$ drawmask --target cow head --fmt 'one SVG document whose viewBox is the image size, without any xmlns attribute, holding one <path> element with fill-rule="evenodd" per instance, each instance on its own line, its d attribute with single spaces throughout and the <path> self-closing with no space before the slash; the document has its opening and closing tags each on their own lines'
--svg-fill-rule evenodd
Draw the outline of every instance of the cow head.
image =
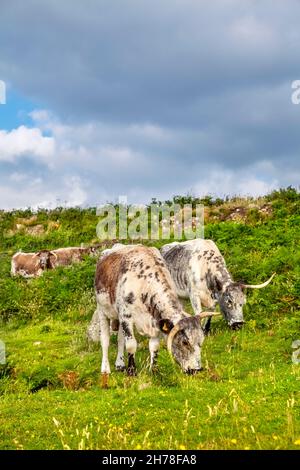
<svg viewBox="0 0 300 470">
<path fill-rule="evenodd" d="M 54 252 L 47 250 L 42 250 L 35 254 L 35 256 L 38 258 L 39 265 L 42 270 L 51 269 L 53 269 L 55 260 L 56 260 L 57 256 Z"/>
<path fill-rule="evenodd" d="M 187 316 L 174 325 L 170 320 L 160 320 L 160 327 L 162 331 L 168 334 L 167 344 L 169 352 L 185 373 L 190 374 L 194 374 L 202 369 L 201 364 L 201 349 L 205 336 L 204 332 L 201 326 L 201 319 L 205 316 L 212 316 L 216 314 L 210 312 L 192 316 Z"/>
<path fill-rule="evenodd" d="M 244 324 L 243 311 L 243 307 L 246 302 L 246 297 L 241 284 L 237 283 L 230 283 L 221 294 L 219 300 L 220 307 L 223 314 L 227 322 L 229 327 L 233 329 L 238 329 Z"/>
<path fill-rule="evenodd" d="M 254 285 L 249 285 L 242 283 L 232 283 L 227 286 L 221 293 L 219 299 L 220 307 L 223 314 L 229 326 L 233 329 L 239 329 L 244 324 L 243 311 L 243 307 L 246 302 L 245 288 L 257 289 L 266 287 L 271 281 L 275 275 L 275 272 L 267 281 L 262 284 Z"/>
</svg>

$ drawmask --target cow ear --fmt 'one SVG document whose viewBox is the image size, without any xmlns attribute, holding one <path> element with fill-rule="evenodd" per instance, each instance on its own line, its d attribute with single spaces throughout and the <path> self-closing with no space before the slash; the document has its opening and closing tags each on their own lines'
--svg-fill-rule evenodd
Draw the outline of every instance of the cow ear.
<svg viewBox="0 0 300 470">
<path fill-rule="evenodd" d="M 159 327 L 162 332 L 166 334 L 170 333 L 170 332 L 174 326 L 174 325 L 171 320 L 165 319 L 161 319 L 163 320 L 159 320 Z"/>
<path fill-rule="evenodd" d="M 222 284 L 221 282 L 217 277 L 215 281 L 216 287 L 219 292 L 222 291 Z"/>
</svg>

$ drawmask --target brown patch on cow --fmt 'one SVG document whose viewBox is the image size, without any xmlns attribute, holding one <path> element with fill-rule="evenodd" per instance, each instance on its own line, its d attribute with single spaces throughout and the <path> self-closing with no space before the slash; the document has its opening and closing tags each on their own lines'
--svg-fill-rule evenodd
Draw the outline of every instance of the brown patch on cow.
<svg viewBox="0 0 300 470">
<path fill-rule="evenodd" d="M 144 293 L 146 294 L 141 294 L 141 299 L 143 303 L 145 303 L 148 297 L 148 293 Z"/>
<path fill-rule="evenodd" d="M 110 301 L 113 305 L 116 299 L 116 290 L 119 280 L 127 271 L 127 264 L 125 259 L 123 255 L 117 252 L 116 253 L 112 253 L 100 260 L 97 265 L 95 279 L 95 288 L 97 292 L 106 291 L 109 295 Z"/>
</svg>

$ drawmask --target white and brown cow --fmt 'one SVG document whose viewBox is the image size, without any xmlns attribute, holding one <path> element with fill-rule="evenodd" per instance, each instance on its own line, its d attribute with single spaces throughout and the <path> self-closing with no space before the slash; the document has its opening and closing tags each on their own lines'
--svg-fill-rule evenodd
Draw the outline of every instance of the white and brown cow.
<svg viewBox="0 0 300 470">
<path fill-rule="evenodd" d="M 99 252 L 99 246 L 94 247 L 89 247 L 85 248 L 81 247 L 69 247 L 52 250 L 42 250 L 36 253 L 30 253 L 18 252 L 12 257 L 11 268 L 11 275 L 14 276 L 20 275 L 26 278 L 38 277 L 42 275 L 45 270 L 52 269 L 61 266 L 68 266 L 74 263 L 80 262 L 88 255 L 97 255 Z"/>
<path fill-rule="evenodd" d="M 47 250 L 42 250 L 36 253 L 29 253 L 19 252 L 13 255 L 11 263 L 11 276 L 21 276 L 27 278 L 32 278 L 41 276 L 46 269 L 53 269 L 56 257 L 54 252 Z"/>
<path fill-rule="evenodd" d="M 157 249 L 138 245 L 125 246 L 119 245 L 116 249 L 108 250 L 98 261 L 95 278 L 95 288 L 97 304 L 97 309 L 90 324 L 100 325 L 99 331 L 102 349 L 102 362 L 101 371 L 106 377 L 110 372 L 110 366 L 108 356 L 110 337 L 110 321 L 119 320 L 118 347 L 118 355 L 115 365 L 117 370 L 124 370 L 125 366 L 124 357 L 124 345 L 128 355 L 128 374 L 132 376 L 135 372 L 135 355 L 137 344 L 134 334 L 134 326 L 140 334 L 149 336 L 150 362 L 152 367 L 155 363 L 161 336 L 167 337 L 168 349 L 176 361 L 186 373 L 194 373 L 201 369 L 201 348 L 204 338 L 204 334 L 200 322 L 201 318 L 214 314 L 205 312 L 197 316 L 192 316 L 185 313 L 176 293 L 175 287 L 169 272 L 162 257 Z"/>
<path fill-rule="evenodd" d="M 53 267 L 66 266 L 83 261 L 84 257 L 88 255 L 94 255 L 98 249 L 94 247 L 66 247 L 53 250 L 52 251 L 56 258 L 54 262 Z"/>
<path fill-rule="evenodd" d="M 209 309 L 214 310 L 218 302 L 219 303 L 221 311 L 229 326 L 233 329 L 241 327 L 244 322 L 243 313 L 243 306 L 247 300 L 244 292 L 246 288 L 262 288 L 268 285 L 275 274 L 272 275 L 269 280 L 262 284 L 256 285 L 247 285 L 243 283 L 234 282 L 228 270 L 224 259 L 215 243 L 211 240 L 199 239 L 195 239 L 183 242 L 174 242 L 163 246 L 160 250 L 175 283 L 177 292 L 180 297 L 190 299 L 195 314 L 199 314 L 203 306 Z M 209 318 L 206 327 L 208 331 L 210 324 L 210 318 Z"/>
</svg>

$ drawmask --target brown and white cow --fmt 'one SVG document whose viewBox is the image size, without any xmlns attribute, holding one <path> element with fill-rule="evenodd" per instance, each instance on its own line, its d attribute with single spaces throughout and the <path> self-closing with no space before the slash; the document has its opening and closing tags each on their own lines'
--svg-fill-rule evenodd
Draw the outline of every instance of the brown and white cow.
<svg viewBox="0 0 300 470">
<path fill-rule="evenodd" d="M 73 247 L 61 248 L 54 250 L 42 250 L 36 253 L 28 253 L 18 252 L 12 257 L 11 268 L 11 275 L 14 276 L 19 275 L 28 278 L 41 276 L 46 269 L 53 269 L 60 266 L 68 266 L 74 263 L 82 261 L 86 255 L 99 255 L 99 246 L 91 247 L 86 248 L 80 247 Z"/>
<path fill-rule="evenodd" d="M 41 276 L 46 269 L 52 269 L 56 260 L 56 256 L 54 252 L 47 250 L 42 250 L 36 253 L 29 253 L 19 252 L 13 255 L 11 263 L 11 275 L 16 276 L 20 275 L 26 278 L 32 278 Z"/>
<path fill-rule="evenodd" d="M 64 248 L 60 248 L 51 251 L 56 255 L 55 261 L 53 267 L 66 266 L 83 261 L 84 257 L 88 255 L 94 255 L 97 249 L 93 247 L 85 247 L 87 248 L 79 247 L 68 247 Z"/>
<path fill-rule="evenodd" d="M 118 347 L 118 355 L 115 365 L 117 370 L 124 370 L 125 366 L 124 357 L 124 345 L 128 355 L 128 366 L 127 370 L 129 375 L 135 374 L 135 355 L 137 344 L 134 334 L 134 326 L 140 334 L 149 336 L 150 363 L 153 368 L 159 348 L 160 339 L 163 334 L 167 338 L 168 350 L 185 373 L 194 373 L 201 369 L 201 348 L 204 338 L 204 333 L 200 324 L 201 318 L 214 315 L 210 312 L 204 312 L 200 315 L 192 316 L 185 313 L 176 293 L 175 286 L 163 259 L 157 249 L 139 245 L 121 246 L 116 249 L 108 250 L 98 261 L 95 278 L 95 289 L 97 304 L 97 309 L 92 320 L 95 325 L 99 319 L 101 345 L 102 349 L 102 362 L 101 371 L 106 377 L 110 372 L 110 366 L 108 356 L 110 337 L 110 321 L 119 320 Z"/>
<path fill-rule="evenodd" d="M 211 240 L 199 239 L 196 239 L 183 242 L 174 242 L 163 246 L 160 250 L 175 283 L 177 292 L 180 297 L 190 299 L 194 312 L 198 315 L 203 307 L 214 310 L 218 302 L 219 303 L 221 311 L 229 326 L 233 329 L 241 327 L 244 322 L 243 313 L 243 306 L 247 300 L 244 292 L 246 288 L 262 288 L 268 285 L 271 281 L 275 274 L 270 277 L 268 281 L 258 285 L 247 285 L 243 283 L 234 282 L 228 270 L 224 259 L 215 243 Z M 207 323 L 206 328 L 208 331 L 210 324 L 210 318 Z"/>
</svg>

